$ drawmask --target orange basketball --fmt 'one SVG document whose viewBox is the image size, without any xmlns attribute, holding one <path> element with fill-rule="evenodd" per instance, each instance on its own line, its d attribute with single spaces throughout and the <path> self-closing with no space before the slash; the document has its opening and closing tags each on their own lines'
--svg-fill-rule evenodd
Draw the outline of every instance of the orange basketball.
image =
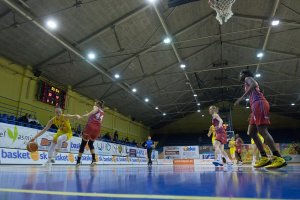
<svg viewBox="0 0 300 200">
<path fill-rule="evenodd" d="M 30 152 L 36 152 L 38 149 L 38 144 L 35 142 L 29 142 L 27 145 L 27 150 Z"/>
</svg>

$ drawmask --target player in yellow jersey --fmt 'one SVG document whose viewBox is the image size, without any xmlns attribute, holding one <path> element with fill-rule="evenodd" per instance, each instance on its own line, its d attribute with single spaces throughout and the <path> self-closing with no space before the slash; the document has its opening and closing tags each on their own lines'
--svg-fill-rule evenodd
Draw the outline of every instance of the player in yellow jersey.
<svg viewBox="0 0 300 200">
<path fill-rule="evenodd" d="M 234 137 L 231 137 L 231 138 L 228 145 L 230 148 L 230 154 L 232 159 L 235 160 L 235 153 L 236 149 L 235 145 L 235 141 Z"/>
<path fill-rule="evenodd" d="M 253 154 L 252 165 L 254 166 L 256 162 L 256 157 L 258 150 L 258 149 L 253 139 L 251 137 L 251 143 L 253 150 Z M 259 132 L 257 133 L 260 140 L 261 140 L 262 144 L 264 144 L 264 139 Z"/>
<path fill-rule="evenodd" d="M 212 125 L 211 124 L 209 131 L 207 135 L 208 135 L 209 138 L 212 134 L 212 145 L 214 145 L 214 143 L 216 135 L 215 127 Z"/>
<path fill-rule="evenodd" d="M 64 115 L 61 108 L 55 108 L 55 117 L 49 120 L 45 128 L 39 132 L 32 138 L 30 142 L 32 142 L 45 133 L 53 124 L 58 128 L 57 132 L 53 137 L 53 139 L 50 146 L 48 150 L 48 161 L 44 164 L 47 165 L 51 164 L 55 162 L 55 158 L 56 156 L 59 152 L 63 143 L 64 142 L 72 138 L 72 131 L 69 119 L 81 119 L 80 115 L 70 115 L 68 114 Z"/>
</svg>

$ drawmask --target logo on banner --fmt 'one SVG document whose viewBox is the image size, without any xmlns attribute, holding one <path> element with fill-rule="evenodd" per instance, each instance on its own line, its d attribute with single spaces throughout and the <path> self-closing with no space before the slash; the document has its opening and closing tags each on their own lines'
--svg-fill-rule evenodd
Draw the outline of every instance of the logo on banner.
<svg viewBox="0 0 300 200">
<path fill-rule="evenodd" d="M 7 128 L 7 132 L 9 137 L 13 142 L 13 143 L 17 140 L 18 136 L 18 130 L 16 126 L 15 125 L 14 130 L 13 132 L 10 128 Z"/>
<path fill-rule="evenodd" d="M 196 147 L 188 146 L 182 148 L 184 149 L 182 150 L 187 151 L 196 151 Z"/>
<path fill-rule="evenodd" d="M 51 141 L 46 138 L 42 138 L 40 144 L 42 146 L 50 146 L 51 142 Z"/>
<path fill-rule="evenodd" d="M 71 153 L 69 153 L 68 156 L 68 160 L 73 163 L 75 160 L 74 155 Z"/>
</svg>

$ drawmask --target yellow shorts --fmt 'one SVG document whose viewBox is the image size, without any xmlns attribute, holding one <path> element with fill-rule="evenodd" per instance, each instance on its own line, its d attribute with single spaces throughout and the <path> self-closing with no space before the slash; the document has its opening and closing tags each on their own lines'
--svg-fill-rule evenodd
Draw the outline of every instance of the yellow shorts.
<svg viewBox="0 0 300 200">
<path fill-rule="evenodd" d="M 69 141 L 71 139 L 73 135 L 72 132 L 68 133 L 66 133 L 60 130 L 56 131 L 58 132 L 53 136 L 53 141 L 57 141 L 58 137 L 62 135 L 66 134 Z"/>
<path fill-rule="evenodd" d="M 230 148 L 230 153 L 231 155 L 235 154 L 236 148 L 234 147 L 235 148 Z"/>
<path fill-rule="evenodd" d="M 215 137 L 212 137 L 212 145 L 214 145 Z"/>
</svg>

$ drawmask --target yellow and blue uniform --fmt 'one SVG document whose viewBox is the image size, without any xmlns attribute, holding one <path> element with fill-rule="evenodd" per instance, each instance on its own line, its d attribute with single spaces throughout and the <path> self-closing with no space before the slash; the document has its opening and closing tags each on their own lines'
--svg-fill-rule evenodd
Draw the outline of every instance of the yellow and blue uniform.
<svg viewBox="0 0 300 200">
<path fill-rule="evenodd" d="M 264 143 L 264 139 L 259 132 L 257 133 L 262 143 Z M 251 138 L 251 144 L 255 144 L 254 140 Z"/>
<path fill-rule="evenodd" d="M 213 124 L 210 128 L 210 132 L 212 132 L 212 145 L 214 145 L 214 142 L 216 137 L 216 133 L 214 125 Z"/>
<path fill-rule="evenodd" d="M 234 155 L 236 150 L 235 144 L 235 140 L 231 140 L 229 141 L 230 153 L 232 155 Z"/>
<path fill-rule="evenodd" d="M 53 136 L 53 141 L 57 141 L 58 137 L 66 133 L 68 140 L 71 139 L 72 135 L 72 130 L 69 119 L 66 119 L 64 115 L 60 115 L 62 116 L 57 116 L 53 118 L 53 123 L 58 129 L 57 133 Z"/>
</svg>

